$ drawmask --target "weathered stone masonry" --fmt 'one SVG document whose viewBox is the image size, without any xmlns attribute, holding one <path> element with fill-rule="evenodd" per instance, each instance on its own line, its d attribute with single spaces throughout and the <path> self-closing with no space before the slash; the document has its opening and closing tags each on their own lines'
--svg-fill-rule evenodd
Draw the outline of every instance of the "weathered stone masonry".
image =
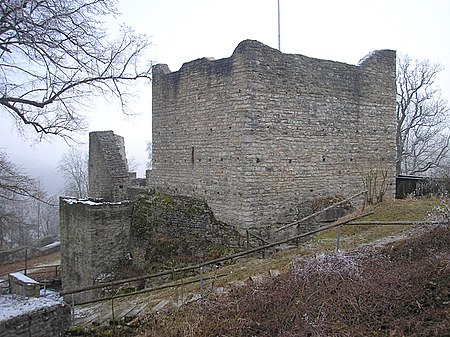
<svg viewBox="0 0 450 337">
<path fill-rule="evenodd" d="M 98 131 L 89 133 L 89 190 L 88 195 L 92 198 L 102 198 L 108 201 L 119 201 L 127 199 L 127 189 L 129 181 L 129 176 L 123 137 L 114 134 L 113 131 Z"/>
<path fill-rule="evenodd" d="M 179 71 L 171 72 L 166 65 L 156 65 L 153 70 L 153 169 L 148 175 L 148 185 L 158 191 L 200 198 L 208 202 L 218 219 L 241 228 L 263 227 L 273 223 L 287 221 L 294 217 L 298 206 L 309 200 L 330 195 L 349 195 L 363 190 L 363 177 L 366 172 L 376 169 L 388 172 L 389 195 L 393 195 L 395 172 L 395 52 L 388 50 L 375 51 L 362 60 L 358 66 L 282 53 L 255 41 L 242 41 L 230 58 L 218 60 L 200 59 L 184 64 Z"/>
<path fill-rule="evenodd" d="M 5 319 L 0 316 L 0 337 L 57 337 L 62 336 L 64 332 L 70 327 L 71 312 L 70 307 L 60 302 L 48 299 L 44 302 L 40 302 L 36 305 L 36 299 L 32 299 L 23 297 L 17 297 L 13 295 L 7 295 L 2 299 L 15 307 L 22 306 L 29 309 L 22 312 L 18 312 Z"/>
<path fill-rule="evenodd" d="M 110 131 L 90 132 L 89 159 L 89 199 L 78 199 L 67 197 L 60 198 L 61 263 L 63 267 L 62 282 L 64 290 L 72 290 L 90 286 L 111 277 L 124 266 L 131 262 L 141 270 L 152 271 L 165 268 L 168 258 L 175 266 L 196 262 L 240 247 L 240 234 L 233 228 L 216 220 L 208 206 L 204 203 L 191 198 L 154 194 L 142 187 L 130 187 L 137 179 L 126 171 L 126 160 L 123 138 Z M 74 299 L 78 302 L 86 301 L 100 295 L 101 289 L 74 294 Z"/>
<path fill-rule="evenodd" d="M 60 233 L 62 242 L 61 263 L 63 265 L 62 282 L 64 290 L 70 290 L 88 286 L 101 281 L 105 274 L 110 272 L 124 260 L 130 251 L 130 232 L 132 209 L 132 202 L 126 201 L 113 203 L 65 198 L 60 198 Z M 91 299 L 93 294 L 89 292 L 74 295 L 75 299 L 79 301 Z"/>
</svg>

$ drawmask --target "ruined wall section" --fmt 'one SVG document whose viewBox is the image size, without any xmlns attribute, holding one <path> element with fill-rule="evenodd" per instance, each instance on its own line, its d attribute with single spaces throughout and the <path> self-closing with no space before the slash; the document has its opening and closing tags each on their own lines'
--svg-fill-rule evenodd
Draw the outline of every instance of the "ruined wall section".
<svg viewBox="0 0 450 337">
<path fill-rule="evenodd" d="M 124 141 L 123 137 L 114 134 L 113 131 L 98 131 L 89 133 L 89 191 L 88 195 L 92 198 L 102 198 L 108 201 L 119 201 L 127 199 L 127 189 L 129 182 L 128 169 L 125 151 Z"/>
<path fill-rule="evenodd" d="M 42 298 L 38 299 L 12 295 L 5 295 L 0 298 L 0 307 L 7 312 L 0 312 L 0 337 L 27 337 L 34 336 L 57 337 L 64 336 L 69 328 L 71 323 L 71 312 L 70 307 L 64 303 L 47 298 Z M 9 308 L 13 309 L 8 312 Z"/>
<path fill-rule="evenodd" d="M 153 68 L 153 109 L 153 168 L 148 178 L 148 185 L 158 192 L 195 197 L 201 200 L 206 200 L 215 214 L 219 214 L 221 220 L 235 226 L 241 221 L 242 191 L 243 182 L 242 169 L 243 154 L 242 150 L 243 124 L 243 114 L 250 107 L 243 93 L 247 84 L 244 66 L 240 57 L 219 60 L 201 59 L 184 64 L 178 72 L 170 72 L 166 65 L 158 65 Z"/>
<path fill-rule="evenodd" d="M 185 196 L 173 196 L 165 194 L 144 195 L 140 194 L 135 202 L 133 210 L 133 217 L 131 229 L 131 245 L 134 265 L 150 273 L 166 269 L 169 263 L 175 268 L 187 265 L 193 265 L 241 250 L 243 247 L 240 234 L 235 228 L 216 220 L 213 213 L 205 202 Z"/>
<path fill-rule="evenodd" d="M 105 275 L 113 270 L 126 256 L 130 251 L 130 229 L 133 203 L 127 201 L 112 203 L 103 202 L 101 203 L 89 200 L 81 200 L 69 198 L 60 198 L 60 225 L 61 247 L 61 263 L 63 267 L 62 284 L 64 290 L 71 290 L 91 285 L 102 280 Z M 75 294 L 75 300 L 80 301 L 88 300 L 96 296 L 91 292 L 85 292 L 80 294 Z"/>
<path fill-rule="evenodd" d="M 347 196 L 363 189 L 363 178 L 366 172 L 375 169 L 388 171 L 389 195 L 393 195 L 395 170 L 395 51 L 378 51 L 371 54 L 357 66 L 282 53 L 255 41 L 242 41 L 229 59 L 215 60 L 201 59 L 185 64 L 178 72 L 170 72 L 164 64 L 154 68 L 153 96 L 153 167 L 147 183 L 158 191 L 191 196 L 206 200 L 218 219 L 243 228 L 259 228 L 278 222 L 289 221 L 296 217 L 303 204 L 314 199 L 338 194 Z"/>
</svg>

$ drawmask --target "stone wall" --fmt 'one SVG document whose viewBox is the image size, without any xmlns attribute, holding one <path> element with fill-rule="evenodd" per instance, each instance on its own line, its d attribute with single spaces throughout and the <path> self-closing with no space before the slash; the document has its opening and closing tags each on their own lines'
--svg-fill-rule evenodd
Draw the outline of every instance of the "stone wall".
<svg viewBox="0 0 450 337">
<path fill-rule="evenodd" d="M 148 177 L 148 185 L 157 191 L 196 197 L 207 201 L 218 219 L 243 229 L 264 227 L 274 223 L 282 223 L 294 219 L 302 205 L 314 199 L 335 195 L 349 196 L 364 189 L 363 179 L 366 173 L 374 170 L 387 171 L 388 196 L 394 196 L 395 162 L 395 52 L 388 50 L 376 51 L 368 55 L 357 66 L 282 53 L 256 41 L 242 41 L 230 58 L 218 60 L 200 59 L 184 64 L 179 71 L 171 72 L 166 65 L 156 65 L 153 70 L 153 168 Z"/>
<path fill-rule="evenodd" d="M 91 285 L 102 280 L 106 275 L 123 262 L 130 251 L 130 228 L 133 203 L 126 201 L 113 203 L 105 202 L 98 202 L 91 200 L 80 200 L 69 198 L 60 198 L 60 228 L 61 244 L 62 286 L 64 290 L 71 290 Z M 87 300 L 93 297 L 93 293 L 86 292 L 75 295 L 76 301 Z"/>
<path fill-rule="evenodd" d="M 187 197 L 162 194 L 146 195 L 141 194 L 135 201 L 131 231 L 131 243 L 133 255 L 133 263 L 141 269 L 150 272 L 161 270 L 169 266 L 178 267 L 191 264 L 195 264 L 240 250 L 243 246 L 239 232 L 232 227 L 215 219 L 214 215 L 206 203 Z"/>
<path fill-rule="evenodd" d="M 70 325 L 71 314 L 70 313 L 70 307 L 60 302 L 51 300 L 33 299 L 22 298 L 11 295 L 2 296 L 1 305 L 3 307 L 11 306 L 10 312 L 0 314 L 0 337 L 56 337 L 63 336 Z M 13 314 L 19 307 L 23 309 Z"/>
<path fill-rule="evenodd" d="M 102 198 L 108 201 L 119 201 L 127 199 L 127 191 L 129 176 L 123 137 L 114 134 L 113 131 L 98 131 L 89 133 L 89 163 L 88 167 L 89 173 L 89 187 L 88 196 L 94 198 Z"/>
<path fill-rule="evenodd" d="M 25 261 L 25 259 L 29 259 L 34 257 L 41 256 L 54 253 L 60 251 L 60 247 L 55 241 L 53 244 L 40 247 L 26 247 L 26 246 L 0 251 L 0 265 L 12 263 L 20 261 Z"/>
</svg>

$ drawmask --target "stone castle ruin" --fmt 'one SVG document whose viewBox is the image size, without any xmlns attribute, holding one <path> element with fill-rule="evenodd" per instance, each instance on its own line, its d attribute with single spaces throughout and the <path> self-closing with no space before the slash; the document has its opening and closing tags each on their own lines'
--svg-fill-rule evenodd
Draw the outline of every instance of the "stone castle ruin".
<svg viewBox="0 0 450 337">
<path fill-rule="evenodd" d="M 378 170 L 386 173 L 389 196 L 394 194 L 395 164 L 396 55 L 394 51 L 388 50 L 375 51 L 365 57 L 357 66 L 283 53 L 255 41 L 246 40 L 240 43 L 230 58 L 215 60 L 203 58 L 184 64 L 179 71 L 171 72 L 166 65 L 156 65 L 153 70 L 153 169 L 148 173 L 147 184 L 157 191 L 179 195 L 187 195 L 207 201 L 218 218 L 241 229 L 256 228 L 292 220 L 305 202 L 316 198 L 339 194 L 348 196 L 363 190 L 363 178 L 369 171 Z"/>
<path fill-rule="evenodd" d="M 230 58 L 215 60 L 203 58 L 184 64 L 179 71 L 171 72 L 165 64 L 153 67 L 153 169 L 148 171 L 145 186 L 138 187 L 128 172 L 123 138 L 109 131 L 91 133 L 89 139 L 89 199 L 60 198 L 60 207 L 63 275 L 63 288 L 71 289 L 92 285 L 129 257 L 133 257 L 133 263 L 149 271 L 148 261 L 153 261 L 153 266 L 162 266 L 165 259 L 189 256 L 184 262 L 193 262 L 221 252 L 222 246 L 239 246 L 238 231 L 261 229 L 295 220 L 311 200 L 336 196 L 348 196 L 364 190 L 364 177 L 369 172 L 383 172 L 388 195 L 394 196 L 395 166 L 395 51 L 385 50 L 371 52 L 357 66 L 283 53 L 255 41 L 240 42 Z"/>
</svg>

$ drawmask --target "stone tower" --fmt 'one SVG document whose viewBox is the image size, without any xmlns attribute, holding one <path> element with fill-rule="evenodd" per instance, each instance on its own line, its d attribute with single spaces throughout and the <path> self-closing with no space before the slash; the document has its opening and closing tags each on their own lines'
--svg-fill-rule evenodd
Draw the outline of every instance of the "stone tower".
<svg viewBox="0 0 450 337">
<path fill-rule="evenodd" d="M 128 175 L 128 169 L 125 151 L 124 141 L 123 137 L 114 134 L 113 131 L 97 131 L 89 133 L 89 190 L 88 195 L 92 198 L 101 198 L 107 201 L 115 202 L 127 199 Z"/>
<path fill-rule="evenodd" d="M 364 177 L 374 169 L 385 173 L 388 195 L 394 196 L 395 168 L 396 54 L 391 50 L 381 50 L 372 52 L 356 65 L 317 59 L 295 54 L 285 54 L 256 41 L 247 40 L 240 43 L 230 57 L 218 60 L 204 58 L 183 64 L 180 70 L 171 72 L 166 64 L 153 67 L 152 99 L 153 133 L 153 169 L 148 175 L 148 185 L 158 191 L 199 198 L 207 201 L 217 218 L 241 229 L 258 228 L 272 224 L 294 220 L 300 207 L 310 201 L 336 195 L 349 196 L 364 190 Z"/>
</svg>

